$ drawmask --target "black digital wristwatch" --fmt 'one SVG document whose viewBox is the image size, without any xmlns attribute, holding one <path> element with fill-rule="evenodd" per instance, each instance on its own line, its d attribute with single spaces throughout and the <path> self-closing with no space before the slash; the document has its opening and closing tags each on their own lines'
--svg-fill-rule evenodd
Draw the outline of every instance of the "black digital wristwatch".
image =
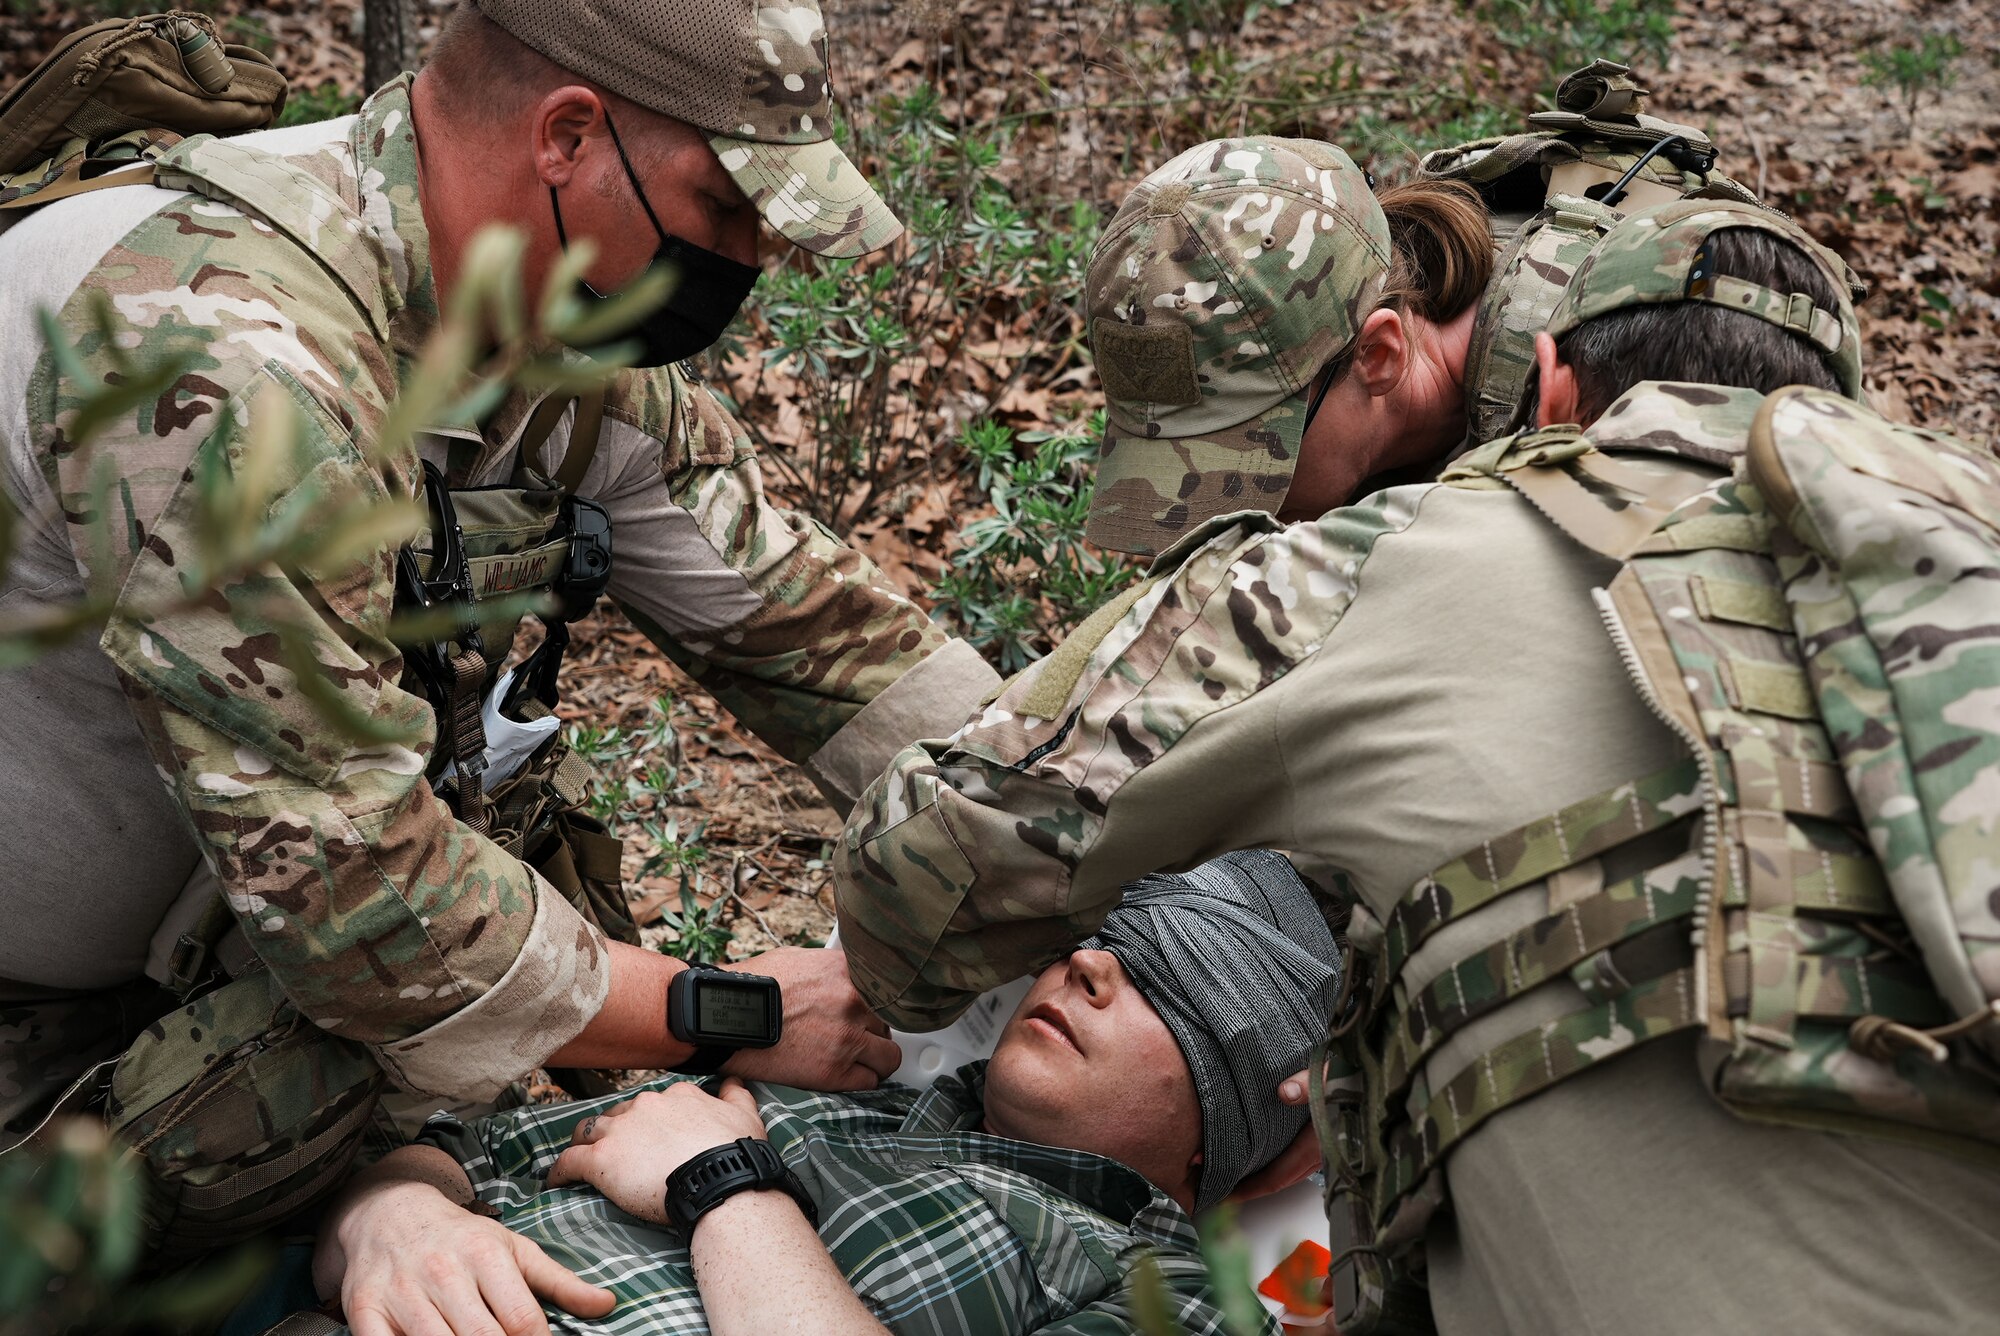
<svg viewBox="0 0 2000 1336">
<path fill-rule="evenodd" d="M 674 1039 L 695 1046 L 695 1053 L 674 1070 L 693 1075 L 714 1074 L 737 1050 L 768 1048 L 778 1043 L 782 1033 L 783 1008 L 780 984 L 773 978 L 693 964 L 671 979 L 667 1000 L 667 1027 Z"/>
<path fill-rule="evenodd" d="M 789 1194 L 815 1229 L 818 1223 L 815 1202 L 768 1141 L 747 1137 L 697 1154 L 671 1173 L 666 1180 L 665 1209 L 668 1221 L 687 1241 L 700 1218 L 737 1192 L 775 1188 Z"/>
</svg>

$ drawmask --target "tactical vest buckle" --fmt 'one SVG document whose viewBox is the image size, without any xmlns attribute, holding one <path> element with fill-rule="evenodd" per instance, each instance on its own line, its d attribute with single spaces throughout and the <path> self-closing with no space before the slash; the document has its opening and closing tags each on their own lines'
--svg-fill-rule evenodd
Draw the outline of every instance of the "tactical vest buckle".
<svg viewBox="0 0 2000 1336">
<path fill-rule="evenodd" d="M 558 600 L 563 621 L 574 622 L 587 615 L 608 586 L 612 569 L 612 527 L 607 512 L 595 503 L 566 492 L 562 504 L 564 525 L 568 532 L 569 547 L 553 590 Z"/>
</svg>

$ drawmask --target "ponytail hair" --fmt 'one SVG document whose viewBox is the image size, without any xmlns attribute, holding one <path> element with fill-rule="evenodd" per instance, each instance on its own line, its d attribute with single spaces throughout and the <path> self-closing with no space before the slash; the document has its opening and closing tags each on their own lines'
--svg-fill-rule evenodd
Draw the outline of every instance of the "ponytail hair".
<svg viewBox="0 0 2000 1336">
<path fill-rule="evenodd" d="M 1434 324 L 1447 324 L 1479 300 L 1491 277 L 1496 258 L 1486 207 L 1476 191 L 1462 182 L 1421 179 L 1380 189 L 1376 196 L 1388 225 L 1394 253 L 1379 306 L 1413 313 Z"/>
</svg>

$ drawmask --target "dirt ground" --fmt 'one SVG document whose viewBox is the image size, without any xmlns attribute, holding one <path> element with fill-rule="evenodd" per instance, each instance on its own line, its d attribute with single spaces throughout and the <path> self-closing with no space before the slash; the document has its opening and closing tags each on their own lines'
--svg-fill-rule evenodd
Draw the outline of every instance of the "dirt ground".
<svg viewBox="0 0 2000 1336">
<path fill-rule="evenodd" d="M 1870 395 L 1892 416 L 1992 441 L 2000 426 L 2000 9 L 1987 0 L 1828 0 L 1783 4 L 1694 0 L 1676 7 L 1671 60 L 1642 63 L 1656 114 L 1701 126 L 1722 148 L 1724 169 L 1794 215 L 1846 257 L 1870 287 L 1864 313 Z M 834 30 L 835 94 L 856 105 L 933 81 L 959 123 L 1014 132 L 998 173 L 1028 198 L 1114 207 L 1127 186 L 1178 150 L 1209 135 L 1269 131 L 1330 137 L 1388 174 L 1407 169 L 1410 149 L 1436 143 L 1438 107 L 1450 101 L 1525 112 L 1549 74 L 1537 55 L 1502 42 L 1472 0 L 1302 0 L 1256 7 L 1241 33 L 1220 43 L 1182 40 L 1169 30 L 1169 4 L 825 0 Z M 781 942 L 821 942 L 833 925 L 826 859 L 839 821 L 803 775 L 748 735 L 610 609 L 585 623 L 568 677 L 565 715 L 638 728 L 664 693 L 678 722 L 677 796 L 639 814 L 702 830 L 704 893 L 744 954 Z M 298 85 L 358 89 L 361 73 L 355 0 L 224 2 L 215 7 L 259 26 Z M 1865 56 L 1924 32 L 1952 35 L 1962 46 L 1954 84 L 1924 97 L 1914 114 L 1867 79 Z M 8 0 L 0 9 L 0 84 L 18 78 L 80 10 L 51 0 Z M 918 534 L 877 531 L 868 544 L 921 600 L 949 524 Z M 676 881 L 637 876 L 649 848 L 636 823 L 627 827 L 630 893 L 644 911 L 677 901 Z M 1058 399 L 1024 400 L 1015 421 L 1093 404 L 1094 382 L 1072 374 Z"/>
</svg>

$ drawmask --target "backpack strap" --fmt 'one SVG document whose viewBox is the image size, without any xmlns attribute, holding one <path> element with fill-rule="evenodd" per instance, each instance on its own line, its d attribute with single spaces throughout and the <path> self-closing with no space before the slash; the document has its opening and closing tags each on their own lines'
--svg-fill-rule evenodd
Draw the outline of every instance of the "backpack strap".
<svg viewBox="0 0 2000 1336">
<path fill-rule="evenodd" d="M 86 161 L 80 158 L 46 185 L 29 193 L 23 193 L 10 199 L 0 200 L 0 211 L 24 212 L 63 199 L 118 187 L 155 184 L 155 165 L 149 162 L 138 163 L 86 180 L 81 173 Z"/>
<path fill-rule="evenodd" d="M 602 385 L 583 393 L 577 401 L 577 414 L 563 462 L 554 479 L 567 494 L 576 495 L 599 444 L 605 404 L 605 391 Z"/>
<path fill-rule="evenodd" d="M 605 389 L 601 385 L 572 398 L 553 394 L 537 406 L 523 431 L 518 450 L 518 458 L 523 464 L 537 465 L 540 451 L 573 403 L 576 408 L 576 415 L 562 463 L 553 476 L 553 481 L 568 495 L 575 496 L 599 445 L 605 402 Z"/>
</svg>

